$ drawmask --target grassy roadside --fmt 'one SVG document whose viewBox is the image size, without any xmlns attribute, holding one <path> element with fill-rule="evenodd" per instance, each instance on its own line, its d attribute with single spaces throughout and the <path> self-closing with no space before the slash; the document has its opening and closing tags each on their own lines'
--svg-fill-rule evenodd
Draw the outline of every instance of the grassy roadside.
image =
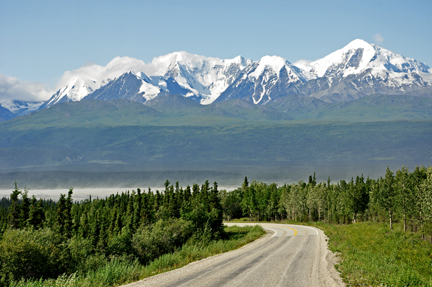
<svg viewBox="0 0 432 287">
<path fill-rule="evenodd" d="M 421 239 L 420 235 L 409 232 L 404 233 L 401 226 L 396 224 L 394 230 L 389 231 L 388 224 L 380 223 L 365 222 L 347 225 L 336 225 L 316 223 L 312 225 L 322 229 L 329 238 L 329 247 L 331 251 L 336 252 L 340 254 L 340 261 L 337 267 L 340 272 L 345 283 L 349 286 L 432 286 L 432 244 Z"/>
<path fill-rule="evenodd" d="M 432 242 L 421 240 L 421 235 L 410 232 L 403 232 L 402 224 L 395 224 L 393 230 L 389 231 L 389 226 L 385 223 L 364 222 L 347 225 L 341 225 L 312 222 L 303 223 L 288 221 L 272 222 L 273 223 L 298 224 L 312 226 L 319 228 L 329 237 L 329 249 L 339 255 L 340 261 L 336 267 L 347 286 L 432 286 Z M 229 222 L 250 222 L 246 217 Z"/>
<path fill-rule="evenodd" d="M 62 287 L 76 287 L 81 286 L 86 287 L 101 286 L 116 286 L 137 281 L 148 277 L 184 266 L 194 261 L 239 248 L 240 247 L 255 240 L 266 232 L 260 227 L 254 226 L 241 227 L 233 226 L 231 227 L 224 227 L 229 239 L 211 242 L 206 245 L 194 245 L 186 243 L 182 248 L 170 254 L 166 254 L 153 261 L 146 266 L 142 266 L 136 261 L 132 264 L 128 261 L 123 262 L 115 259 L 96 271 L 85 274 L 79 274 L 75 273 L 70 276 L 62 276 L 56 279 L 32 281 L 28 282 L 18 282 L 11 284 L 11 287 L 25 286 L 38 287 L 45 287 L 49 286 Z"/>
</svg>

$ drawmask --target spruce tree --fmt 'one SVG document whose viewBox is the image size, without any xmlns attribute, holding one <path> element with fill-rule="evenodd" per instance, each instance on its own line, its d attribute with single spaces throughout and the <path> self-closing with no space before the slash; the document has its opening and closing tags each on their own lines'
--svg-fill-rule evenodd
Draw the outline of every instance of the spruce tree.
<svg viewBox="0 0 432 287">
<path fill-rule="evenodd" d="M 217 238 L 221 236 L 223 232 L 223 209 L 220 200 L 217 181 L 215 181 L 212 189 L 211 189 L 209 201 L 209 205 L 211 209 L 212 218 L 211 227 L 213 232 L 216 237 Z"/>
<path fill-rule="evenodd" d="M 28 197 L 28 192 L 25 188 L 25 191 L 21 193 L 22 197 L 22 199 L 20 207 L 20 213 L 19 217 L 20 227 L 22 228 L 26 227 L 28 218 L 29 218 L 30 205 L 30 201 Z"/>
<path fill-rule="evenodd" d="M 30 227 L 37 228 L 37 200 L 35 196 L 33 194 L 29 209 L 29 213 L 26 225 Z"/>
<path fill-rule="evenodd" d="M 61 194 L 58 203 L 57 203 L 55 220 L 57 231 L 58 229 L 59 234 L 64 235 L 65 235 L 65 231 L 66 217 L 65 219 L 66 211 L 66 199 L 64 194 Z"/>
<path fill-rule="evenodd" d="M 73 190 L 71 187 L 68 192 L 68 196 L 66 199 L 64 209 L 64 235 L 69 238 L 72 236 L 73 232 L 72 211 L 73 200 L 72 199 Z"/>
<path fill-rule="evenodd" d="M 21 193 L 17 186 L 17 184 L 15 181 L 15 188 L 12 192 L 11 197 L 10 195 L 11 201 L 11 205 L 9 209 L 9 225 L 13 228 L 19 228 L 20 224 L 19 219 L 20 211 L 20 207 L 18 204 L 18 197 Z"/>
</svg>

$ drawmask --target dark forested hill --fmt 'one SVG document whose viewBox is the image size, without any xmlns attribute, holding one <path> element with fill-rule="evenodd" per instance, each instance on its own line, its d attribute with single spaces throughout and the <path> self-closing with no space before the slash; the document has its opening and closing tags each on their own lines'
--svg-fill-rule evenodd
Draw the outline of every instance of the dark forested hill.
<svg viewBox="0 0 432 287">
<path fill-rule="evenodd" d="M 164 112 L 159 105 L 158 110 L 129 100 L 101 101 L 88 101 L 55 105 L 51 108 L 5 122 L 0 125 L 0 167 L 5 170 L 13 168 L 34 168 L 71 166 L 108 165 L 140 165 L 144 166 L 159 165 L 166 169 L 175 161 L 177 170 L 188 167 L 234 163 L 260 166 L 265 162 L 300 162 L 304 164 L 320 161 L 343 161 L 353 163 L 361 161 L 415 161 L 419 164 L 432 158 L 432 120 L 375 121 L 368 116 L 364 122 L 344 121 L 287 120 L 277 115 L 284 114 L 271 107 L 256 106 L 238 101 L 221 103 L 210 106 L 192 106 L 190 111 L 186 104 L 182 113 Z M 335 110 L 339 113 L 344 107 L 349 114 L 360 113 L 358 105 L 328 106 L 328 111 Z M 365 99 L 362 107 L 374 107 L 374 100 L 387 101 L 389 98 Z M 420 99 L 416 105 L 427 111 L 427 104 Z M 399 98 L 394 106 L 401 107 L 397 103 L 405 99 Z"/>
</svg>

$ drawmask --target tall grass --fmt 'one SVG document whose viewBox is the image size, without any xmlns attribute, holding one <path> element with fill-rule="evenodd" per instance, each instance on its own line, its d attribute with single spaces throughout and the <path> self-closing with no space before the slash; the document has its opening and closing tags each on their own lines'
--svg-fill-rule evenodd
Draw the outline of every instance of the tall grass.
<svg viewBox="0 0 432 287">
<path fill-rule="evenodd" d="M 236 249 L 255 240 L 265 233 L 261 227 L 257 226 L 249 226 L 243 227 L 233 226 L 224 228 L 228 236 L 227 240 L 212 241 L 208 244 L 199 244 L 187 243 L 180 249 L 170 254 L 166 254 L 151 262 L 146 266 L 140 265 L 138 261 L 131 262 L 114 259 L 98 270 L 82 274 L 75 273 L 69 276 L 65 275 L 59 277 L 55 279 L 13 282 L 10 287 L 26 286 L 31 287 L 91 287 L 114 286 L 137 281 L 148 277 L 154 275 L 181 267 L 198 260 L 221 253 Z"/>
<path fill-rule="evenodd" d="M 348 286 L 432 286 L 432 243 L 422 240 L 419 234 L 408 232 L 402 232 L 402 225 L 395 225 L 394 230 L 389 231 L 388 224 L 367 222 L 347 225 L 313 224 L 313 225 L 322 229 L 329 238 L 329 249 L 340 254 L 340 261 L 337 267 Z"/>
</svg>

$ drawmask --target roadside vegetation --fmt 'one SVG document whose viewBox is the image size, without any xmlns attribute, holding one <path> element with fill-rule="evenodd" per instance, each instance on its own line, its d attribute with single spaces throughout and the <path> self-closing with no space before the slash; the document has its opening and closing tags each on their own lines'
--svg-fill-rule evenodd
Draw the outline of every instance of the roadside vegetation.
<svg viewBox="0 0 432 287">
<path fill-rule="evenodd" d="M 403 232 L 403 224 L 398 223 L 393 226 L 393 230 L 389 230 L 386 224 L 374 222 L 361 222 L 356 224 L 342 225 L 336 225 L 320 223 L 312 225 L 323 230 L 329 238 L 329 249 L 339 255 L 340 259 L 337 267 L 348 286 L 432 286 L 432 245 L 430 241 L 424 241 L 419 233 Z"/>
<path fill-rule="evenodd" d="M 73 202 L 72 198 L 73 190 L 61 195 L 58 201 L 31 199 L 16 186 L 10 197 L 0 200 L 0 286 L 114 286 L 138 280 L 162 272 L 185 265 L 196 260 L 237 248 L 261 236 L 264 232 L 262 228 L 256 227 L 241 228 L 237 227 L 224 228 L 222 223 L 223 213 L 217 183 L 210 187 L 208 181 L 200 186 L 196 184 L 182 188 L 167 181 L 163 192 L 155 191 L 141 192 L 141 190 L 112 195 L 103 199 L 89 199 L 79 202 Z"/>
</svg>

